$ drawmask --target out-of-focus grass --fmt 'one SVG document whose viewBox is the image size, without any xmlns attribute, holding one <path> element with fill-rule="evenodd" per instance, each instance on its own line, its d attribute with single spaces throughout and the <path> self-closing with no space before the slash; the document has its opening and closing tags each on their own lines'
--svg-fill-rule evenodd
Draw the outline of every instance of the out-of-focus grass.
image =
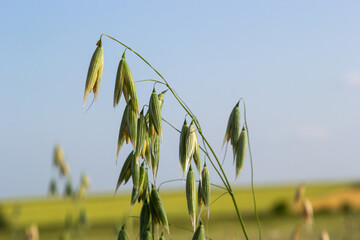
<svg viewBox="0 0 360 240">
<path fill-rule="evenodd" d="M 138 217 L 126 218 L 130 215 L 139 216 L 141 205 L 136 203 L 130 213 L 130 192 L 114 197 L 110 194 L 92 195 L 82 200 L 55 198 L 12 200 L 0 202 L 0 213 L 9 227 L 0 231 L 0 239 L 11 239 L 10 236 L 18 229 L 22 229 L 32 223 L 39 224 L 41 239 L 57 239 L 64 227 L 66 215 L 71 215 L 75 223 L 79 215 L 79 210 L 85 209 L 91 227 L 85 231 L 86 239 L 115 239 L 115 227 L 125 223 L 133 240 L 137 237 Z M 296 225 L 301 222 L 300 217 L 295 215 L 281 216 L 273 216 L 270 212 L 274 205 L 280 201 L 286 202 L 290 205 L 297 186 L 292 185 L 272 187 L 256 187 L 257 206 L 261 216 L 261 223 L 263 227 L 264 239 L 288 239 L 291 232 Z M 227 239 L 239 239 L 242 235 L 231 200 L 227 194 L 211 205 L 209 223 L 204 213 L 203 218 L 210 236 L 214 239 L 224 239 L 222 234 L 227 234 Z M 191 239 L 192 232 L 186 231 L 191 229 L 191 224 L 187 213 L 185 192 L 181 190 L 175 191 L 161 191 L 160 195 L 165 206 L 170 224 L 172 239 Z M 310 239 L 316 239 L 315 234 L 323 229 L 327 229 L 335 236 L 345 236 L 345 217 L 339 213 L 325 216 L 315 216 L 315 223 L 313 233 L 308 233 L 303 228 L 303 240 L 308 234 Z M 251 189 L 235 189 L 236 198 L 252 240 L 257 238 L 257 228 L 253 213 L 253 205 Z M 311 199 L 317 199 L 324 195 L 352 187 L 346 183 L 336 183 L 334 184 L 314 184 L 306 186 L 306 196 Z M 212 201 L 225 191 L 212 187 Z M 181 226 L 187 230 L 180 229 L 176 226 Z M 355 222 L 360 223 L 356 217 Z M 76 235 L 80 231 L 75 231 Z M 336 237 L 334 239 L 341 239 Z"/>
</svg>

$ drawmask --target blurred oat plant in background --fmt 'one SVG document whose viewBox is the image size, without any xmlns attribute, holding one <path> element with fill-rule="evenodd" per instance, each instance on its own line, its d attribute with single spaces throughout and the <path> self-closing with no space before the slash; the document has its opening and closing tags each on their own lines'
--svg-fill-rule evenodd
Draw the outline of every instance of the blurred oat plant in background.
<svg viewBox="0 0 360 240">
<path fill-rule="evenodd" d="M 50 197 L 58 197 L 58 184 L 61 180 L 65 180 L 64 185 L 64 189 L 63 198 L 68 199 L 71 203 L 72 211 L 67 213 L 65 219 L 65 229 L 59 238 L 63 240 L 68 239 L 72 239 L 73 236 L 76 236 L 80 239 L 84 239 L 83 232 L 88 226 L 88 219 L 86 211 L 84 206 L 83 201 L 90 186 L 90 177 L 86 174 L 82 174 L 78 188 L 75 190 L 71 179 L 69 166 L 65 159 L 64 151 L 60 144 L 57 144 L 54 149 L 53 160 L 53 164 L 58 172 L 59 179 L 55 177 L 50 180 L 49 193 Z M 72 216 L 74 212 L 76 216 Z M 76 219 L 76 222 L 73 220 Z"/>
</svg>

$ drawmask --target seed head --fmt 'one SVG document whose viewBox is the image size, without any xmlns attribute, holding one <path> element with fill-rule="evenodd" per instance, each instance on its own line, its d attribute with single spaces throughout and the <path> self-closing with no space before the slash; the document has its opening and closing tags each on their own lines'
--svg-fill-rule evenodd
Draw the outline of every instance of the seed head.
<svg viewBox="0 0 360 240">
<path fill-rule="evenodd" d="M 120 173 L 119 176 L 116 187 L 114 195 L 115 195 L 117 190 L 123 181 L 125 180 L 125 184 L 127 182 L 131 175 L 131 164 L 132 160 L 134 157 L 133 150 L 128 156 L 124 163 Z"/>
<path fill-rule="evenodd" d="M 305 193 L 305 186 L 304 184 L 300 184 L 296 190 L 293 201 L 293 205 L 297 205 L 304 197 Z"/>
<path fill-rule="evenodd" d="M 65 161 L 64 153 L 62 147 L 60 145 L 56 145 L 54 151 L 54 153 L 53 162 L 55 166 L 60 167 Z"/>
<path fill-rule="evenodd" d="M 140 215 L 140 236 L 144 236 L 143 235 L 147 230 L 147 229 L 150 225 L 150 218 L 151 214 L 149 205 L 146 200 L 143 204 Z"/>
<path fill-rule="evenodd" d="M 330 238 L 328 232 L 325 230 L 324 229 L 321 233 L 320 238 L 319 236 L 319 240 L 330 240 Z"/>
<path fill-rule="evenodd" d="M 182 171 L 184 177 L 185 175 L 185 174 L 187 166 L 186 149 L 186 137 L 188 129 L 188 126 L 186 120 L 185 120 L 183 124 L 182 129 L 180 134 L 179 147 L 179 156 L 180 168 Z"/>
<path fill-rule="evenodd" d="M 152 168 L 154 181 L 156 181 L 157 174 L 158 170 L 159 159 L 160 155 L 160 137 L 158 136 L 154 136 L 151 145 L 151 166 Z"/>
<path fill-rule="evenodd" d="M 236 152 L 238 139 L 240 132 L 240 119 L 239 102 L 238 102 L 233 109 L 229 117 L 229 118 L 225 135 L 223 143 L 223 146 L 226 142 L 227 144 L 230 139 L 230 142 L 233 148 L 233 158 L 235 161 L 237 150 Z"/>
<path fill-rule="evenodd" d="M 133 183 L 133 188 L 137 191 L 139 191 L 140 187 L 140 161 L 138 158 L 136 161 L 135 157 L 133 157 L 131 163 L 131 172 Z"/>
<path fill-rule="evenodd" d="M 191 164 L 189 170 L 187 174 L 186 185 L 186 197 L 187 201 L 188 213 L 189 213 L 192 225 L 195 232 L 196 227 L 196 223 L 197 203 L 198 202 L 197 197 L 197 191 L 196 186 L 195 175 L 192 169 Z"/>
<path fill-rule="evenodd" d="M 161 238 L 160 236 L 159 240 L 166 240 L 162 231 Z"/>
<path fill-rule="evenodd" d="M 209 218 L 209 214 L 210 198 L 210 176 L 209 171 L 205 163 L 203 168 L 202 175 L 202 185 L 201 187 L 202 195 L 205 207 L 207 211 L 208 218 Z"/>
<path fill-rule="evenodd" d="M 145 182 L 145 178 L 147 177 L 146 172 L 145 166 L 144 165 L 144 161 L 141 165 L 140 170 L 139 188 L 137 191 L 134 187 L 133 189 L 131 199 L 131 208 L 139 198 L 143 189 Z"/>
<path fill-rule="evenodd" d="M 70 172 L 70 170 L 68 164 L 66 162 L 62 162 L 60 166 L 60 172 L 61 176 L 69 176 Z"/>
<path fill-rule="evenodd" d="M 244 126 L 243 128 L 238 141 L 236 159 L 236 178 L 237 178 L 243 165 L 246 153 L 247 145 L 247 137 L 246 132 Z"/>
<path fill-rule="evenodd" d="M 200 223 L 195 232 L 193 236 L 192 240 L 206 240 L 206 238 L 205 229 L 203 224 L 201 220 L 200 219 Z"/>
<path fill-rule="evenodd" d="M 152 205 L 160 223 L 165 227 L 169 234 L 170 234 L 169 225 L 168 227 L 168 222 L 164 206 L 163 205 L 159 195 L 156 189 L 152 185 L 151 196 L 150 194 L 151 201 L 151 205 Z"/>
<path fill-rule="evenodd" d="M 124 225 L 123 225 L 118 235 L 118 236 L 117 240 L 129 240 L 129 238 L 125 230 L 125 229 Z"/>
<path fill-rule="evenodd" d="M 130 133 L 129 135 L 128 129 L 129 129 L 127 125 L 128 109 L 128 105 L 126 105 L 126 106 L 123 113 L 121 122 L 119 132 L 117 147 L 117 151 L 116 155 L 118 159 L 118 157 L 119 153 L 122 146 L 125 140 L 128 142 L 130 138 Z"/>
<path fill-rule="evenodd" d="M 127 132 L 129 133 L 131 143 L 132 143 L 134 149 L 136 149 L 137 133 L 137 127 L 138 117 L 137 112 L 132 103 L 133 100 L 131 98 L 128 104 L 127 121 L 127 125 L 126 123 L 127 128 Z"/>
<path fill-rule="evenodd" d="M 146 240 L 153 240 L 150 230 L 150 228 L 148 228 L 144 234 L 143 234 L 141 239 Z"/>
<path fill-rule="evenodd" d="M 312 227 L 313 217 L 313 208 L 311 203 L 309 199 L 305 198 L 303 202 L 302 215 L 308 228 L 310 228 Z"/>
<path fill-rule="evenodd" d="M 119 101 L 123 92 L 126 103 L 130 102 L 129 101 L 129 97 L 131 97 L 133 106 L 137 113 L 139 113 L 138 102 L 137 97 L 134 80 L 129 67 L 126 61 L 125 56 L 125 50 L 120 61 L 118 66 L 115 84 L 114 93 L 114 98 L 113 105 L 115 109 L 116 105 L 120 102 Z"/>
<path fill-rule="evenodd" d="M 192 122 L 189 127 L 187 131 L 186 138 L 186 154 L 185 172 L 187 168 L 191 161 L 191 158 L 194 158 L 194 161 L 199 174 L 201 176 L 200 154 L 198 140 L 193 122 Z"/>
<path fill-rule="evenodd" d="M 157 135 L 161 137 L 162 139 L 162 123 L 161 110 L 159 98 L 154 88 L 149 102 L 149 120 L 152 124 Z M 153 134 L 152 132 L 149 134 Z"/>
<path fill-rule="evenodd" d="M 147 132 L 147 128 L 144 115 L 143 116 L 143 111 L 141 111 L 140 116 L 139 120 L 138 118 L 137 134 L 137 138 L 135 152 L 135 159 L 138 159 L 142 154 L 145 144 Z"/>
<path fill-rule="evenodd" d="M 104 56 L 102 43 L 100 38 L 97 44 L 98 45 L 94 53 L 93 54 L 89 67 L 86 81 L 84 94 L 83 103 L 83 107 L 90 92 L 93 91 L 94 93 L 94 99 L 96 100 L 102 76 L 104 60 Z"/>
<path fill-rule="evenodd" d="M 90 184 L 90 179 L 88 175 L 87 174 L 83 174 L 81 177 L 81 186 L 85 187 L 86 189 L 89 188 Z"/>
<path fill-rule="evenodd" d="M 291 240 L 299 240 L 300 238 L 301 228 L 298 224 L 298 226 L 296 226 L 292 232 L 290 239 Z"/>
</svg>

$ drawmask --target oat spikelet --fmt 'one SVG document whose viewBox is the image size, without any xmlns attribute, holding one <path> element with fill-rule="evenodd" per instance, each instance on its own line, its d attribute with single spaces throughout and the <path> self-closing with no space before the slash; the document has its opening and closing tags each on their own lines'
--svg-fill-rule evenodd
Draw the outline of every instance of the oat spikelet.
<svg viewBox="0 0 360 240">
<path fill-rule="evenodd" d="M 153 240 L 150 230 L 150 226 L 143 234 L 141 238 L 141 240 Z"/>
<path fill-rule="evenodd" d="M 153 125 L 157 135 L 161 137 L 162 140 L 162 123 L 161 110 L 159 98 L 154 88 L 149 102 L 149 120 Z"/>
<path fill-rule="evenodd" d="M 60 144 L 56 145 L 54 151 L 53 162 L 56 167 L 60 167 L 65 161 L 64 153 L 62 148 Z"/>
<path fill-rule="evenodd" d="M 156 181 L 156 180 L 158 169 L 160 154 L 160 137 L 158 136 L 154 136 L 151 148 L 151 166 L 152 168 L 154 181 Z"/>
<path fill-rule="evenodd" d="M 195 144 L 195 148 L 194 151 L 193 158 L 195 165 L 200 177 L 200 179 L 202 178 L 201 171 L 201 165 L 200 152 L 198 140 L 196 135 L 196 131 L 195 133 L 196 140 Z"/>
<path fill-rule="evenodd" d="M 295 210 L 298 205 L 304 197 L 305 195 L 305 184 L 300 184 L 297 188 L 294 195 L 293 204 L 293 209 Z"/>
<path fill-rule="evenodd" d="M 151 201 L 151 205 L 152 203 L 155 212 L 158 218 L 159 222 L 163 225 L 170 235 L 170 231 L 169 229 L 168 222 L 164 206 L 163 205 L 159 195 L 156 189 L 152 185 L 151 196 L 150 194 Z"/>
<path fill-rule="evenodd" d="M 193 236 L 192 240 L 206 240 L 205 228 L 201 220 L 200 219 L 200 223 L 195 232 Z"/>
<path fill-rule="evenodd" d="M 244 126 L 243 128 L 238 141 L 236 159 L 236 175 L 235 179 L 237 179 L 238 176 L 243 165 L 246 153 L 247 145 L 247 136 Z"/>
<path fill-rule="evenodd" d="M 120 100 L 122 92 L 124 95 L 124 97 L 127 104 L 129 100 L 129 97 L 131 97 L 133 106 L 137 113 L 139 112 L 138 103 L 135 86 L 134 80 L 129 67 L 126 61 L 125 56 L 125 50 L 120 61 L 118 66 L 115 84 L 114 92 L 114 96 L 113 107 L 115 108 L 118 104 Z"/>
<path fill-rule="evenodd" d="M 145 202 L 147 200 L 148 192 L 148 185 L 149 183 L 147 170 L 145 168 L 143 179 L 140 179 L 141 181 L 140 194 L 139 195 L 138 201 L 139 203 L 142 199 L 142 202 Z"/>
<path fill-rule="evenodd" d="M 138 159 L 142 153 L 146 142 L 147 128 L 144 115 L 143 114 L 143 109 L 140 114 L 140 118 L 138 119 L 137 134 L 137 139 L 135 151 L 135 159 Z"/>
<path fill-rule="evenodd" d="M 131 209 L 136 202 L 140 196 L 141 192 L 142 190 L 143 192 L 143 187 L 146 181 L 146 170 L 143 162 L 140 167 L 140 171 L 139 188 L 137 189 L 133 188 L 132 192 L 131 201 Z"/>
<path fill-rule="evenodd" d="M 151 156 L 150 143 L 150 139 L 148 133 L 146 135 L 146 140 L 144 146 L 145 144 L 145 154 L 144 152 L 145 159 L 149 168 L 151 168 Z"/>
<path fill-rule="evenodd" d="M 61 176 L 69 176 L 70 172 L 70 170 L 68 164 L 66 162 L 62 162 L 60 166 L 60 172 Z"/>
<path fill-rule="evenodd" d="M 119 176 L 116 187 L 114 194 L 115 195 L 117 190 L 123 181 L 127 182 L 131 175 L 131 164 L 133 157 L 134 159 L 133 150 L 128 156 L 124 163 L 120 173 Z"/>
<path fill-rule="evenodd" d="M 134 155 L 131 161 L 131 172 L 133 183 L 133 188 L 137 191 L 139 191 L 140 185 L 140 160 L 138 159 L 136 160 Z"/>
<path fill-rule="evenodd" d="M 87 174 L 83 174 L 81 177 L 81 186 L 85 187 L 87 190 L 90 186 L 90 179 L 88 175 Z"/>
<path fill-rule="evenodd" d="M 127 131 L 129 134 L 131 143 L 132 143 L 134 150 L 136 149 L 137 133 L 137 125 L 138 119 L 136 110 L 133 105 L 132 102 L 134 100 L 130 99 L 128 105 L 129 105 L 127 115 L 127 119 L 126 117 L 127 122 L 126 127 L 127 125 Z"/>
<path fill-rule="evenodd" d="M 194 233 L 196 229 L 196 225 L 197 207 L 197 201 L 198 203 L 197 196 L 197 191 L 196 186 L 195 175 L 192 169 L 191 164 L 189 170 L 187 174 L 186 185 L 186 195 L 188 211 L 194 231 Z"/>
<path fill-rule="evenodd" d="M 123 113 L 121 122 L 119 132 L 117 147 L 116 157 L 118 158 L 119 153 L 122 146 L 124 142 L 127 138 L 127 136 L 129 136 L 127 123 L 128 109 L 128 105 L 126 105 L 126 106 Z"/>
<path fill-rule="evenodd" d="M 126 232 L 125 227 L 124 225 L 123 225 L 118 235 L 118 236 L 117 240 L 129 240 L 129 238 Z"/>
<path fill-rule="evenodd" d="M 94 93 L 94 99 L 96 100 L 102 76 L 104 60 L 104 56 L 102 43 L 100 39 L 97 44 L 98 45 L 94 53 L 93 54 L 89 67 L 85 86 L 83 102 L 83 107 L 90 92 L 93 91 Z"/>
<path fill-rule="evenodd" d="M 321 233 L 320 238 L 319 236 L 319 240 L 330 240 L 330 238 L 328 232 L 325 230 L 324 229 Z"/>
<path fill-rule="evenodd" d="M 151 217 L 150 208 L 146 200 L 143 204 L 140 215 L 140 236 L 142 236 L 147 230 L 149 226 L 150 228 L 150 215 Z"/>
<path fill-rule="evenodd" d="M 191 162 L 191 158 L 195 159 L 194 160 L 195 165 L 199 174 L 201 180 L 201 165 L 200 152 L 198 140 L 195 128 L 193 123 L 193 121 L 187 129 L 185 140 L 181 139 L 179 139 L 185 141 L 185 154 L 182 153 L 180 157 L 184 158 L 184 154 L 185 156 L 185 160 L 183 159 L 179 159 L 183 162 L 180 163 L 184 174 Z M 185 134 L 186 126 L 187 125 L 183 125 L 182 133 L 184 132 Z M 179 147 L 183 147 L 183 144 L 182 146 Z M 185 166 L 184 164 L 185 161 Z"/>
<path fill-rule="evenodd" d="M 291 234 L 290 239 L 291 240 L 299 240 L 300 238 L 301 228 L 299 225 L 295 227 Z"/>
<path fill-rule="evenodd" d="M 160 236 L 159 240 L 166 240 L 162 231 L 161 238 Z"/>
<path fill-rule="evenodd" d="M 179 146 L 179 156 L 180 168 L 183 174 L 183 178 L 185 175 L 185 173 L 187 165 L 186 148 L 186 137 L 188 129 L 188 126 L 186 120 L 184 120 L 184 121 L 180 135 Z"/>
<path fill-rule="evenodd" d="M 240 132 L 240 117 L 239 102 L 238 102 L 233 109 L 229 117 L 229 118 L 225 135 L 223 143 L 223 146 L 226 142 L 227 144 L 229 139 L 233 149 L 233 160 L 234 162 L 236 157 L 237 151 L 237 144 Z"/>
<path fill-rule="evenodd" d="M 308 228 L 308 230 L 311 230 L 313 221 L 313 208 L 311 203 L 309 199 L 305 198 L 303 202 L 302 215 Z"/>
<path fill-rule="evenodd" d="M 198 184 L 198 197 L 197 195 L 198 201 L 198 209 L 197 218 L 197 222 L 196 222 L 198 226 L 200 220 L 202 208 L 204 203 L 203 198 L 203 194 L 201 184 L 202 186 L 202 181 L 200 180 Z"/>
<path fill-rule="evenodd" d="M 210 195 L 210 176 L 209 171 L 205 163 L 203 168 L 202 175 L 202 181 L 201 179 L 202 187 L 201 185 L 202 196 L 206 210 L 207 210 L 207 216 L 209 219 Z"/>
<path fill-rule="evenodd" d="M 165 91 L 164 91 L 159 94 L 158 95 L 159 102 L 160 106 L 160 111 L 162 108 L 164 100 L 164 96 L 167 91 L 166 89 Z"/>
<path fill-rule="evenodd" d="M 35 224 L 31 224 L 27 229 L 26 227 L 25 234 L 25 239 L 30 240 L 39 240 L 39 233 L 38 226 Z"/>
</svg>

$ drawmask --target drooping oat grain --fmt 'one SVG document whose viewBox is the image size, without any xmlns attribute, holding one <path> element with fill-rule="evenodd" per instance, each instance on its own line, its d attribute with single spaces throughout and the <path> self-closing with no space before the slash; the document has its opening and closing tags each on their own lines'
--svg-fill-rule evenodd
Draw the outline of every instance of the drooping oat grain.
<svg viewBox="0 0 360 240">
<path fill-rule="evenodd" d="M 140 114 L 140 118 L 138 119 L 137 134 L 137 139 L 135 151 L 135 159 L 138 159 L 142 153 L 144 146 L 146 142 L 147 128 L 144 115 L 143 114 L 143 109 Z"/>
<path fill-rule="evenodd" d="M 150 216 L 151 218 L 150 208 L 146 200 L 143 204 L 140 215 L 140 236 L 142 236 L 147 230 L 147 229 L 150 225 Z"/>
<path fill-rule="evenodd" d="M 124 163 L 120 173 L 119 176 L 116 187 L 115 191 L 114 195 L 115 194 L 117 190 L 123 181 L 127 182 L 126 178 L 129 179 L 131 175 L 131 164 L 133 157 L 134 159 L 133 150 L 128 156 Z M 128 177 L 126 176 L 129 175 Z"/>
<path fill-rule="evenodd" d="M 123 225 L 118 235 L 118 236 L 117 240 L 129 240 L 129 238 L 126 232 L 125 227 L 124 225 Z"/>
<path fill-rule="evenodd" d="M 156 180 L 158 169 L 160 154 L 160 137 L 158 136 L 154 136 L 151 148 L 151 164 L 153 175 L 154 180 Z"/>
<path fill-rule="evenodd" d="M 156 92 L 154 88 L 149 102 L 149 121 L 152 122 L 153 125 L 158 136 L 160 136 L 162 139 L 162 124 L 161 109 L 158 94 L 157 96 Z"/>
<path fill-rule="evenodd" d="M 93 91 L 94 93 L 94 99 L 96 100 L 102 76 L 103 67 L 104 61 L 104 57 L 103 48 L 101 40 L 99 40 L 97 44 L 97 47 L 94 52 L 89 66 L 84 92 L 83 105 L 84 107 L 87 98 L 90 92 Z"/>
<path fill-rule="evenodd" d="M 183 178 L 185 175 L 185 173 L 187 165 L 186 162 L 187 162 L 186 149 L 186 137 L 188 129 L 188 126 L 186 120 L 185 118 L 180 135 L 179 146 L 179 156 L 180 168 L 183 174 Z"/>
<path fill-rule="evenodd" d="M 186 185 L 186 195 L 188 211 L 194 231 L 195 231 L 196 227 L 197 205 L 198 202 L 197 197 L 196 183 L 195 179 L 195 175 L 192 169 L 191 164 L 189 170 L 187 174 Z"/>
<path fill-rule="evenodd" d="M 156 189 L 152 186 L 151 194 L 150 196 L 152 205 L 160 222 L 165 228 L 168 232 L 170 234 L 166 212 L 159 195 Z"/>
<path fill-rule="evenodd" d="M 130 106 L 128 106 L 127 122 L 128 134 L 129 132 L 131 142 L 135 151 L 136 148 L 137 134 L 137 124 L 138 120 L 137 113 L 136 109 L 134 108 L 132 102 L 134 100 L 130 99 L 128 105 Z"/>
<path fill-rule="evenodd" d="M 243 165 L 246 153 L 247 145 L 247 135 L 244 127 L 243 126 L 238 142 L 236 160 L 236 175 L 235 179 L 237 179 L 238 176 Z"/>
<path fill-rule="evenodd" d="M 201 187 L 202 195 L 205 207 L 207 211 L 207 215 L 209 219 L 209 215 L 210 197 L 210 176 L 209 171 L 205 163 L 203 168 L 202 175 L 202 179 L 201 181 L 202 185 Z"/>
<path fill-rule="evenodd" d="M 193 236 L 192 240 L 206 240 L 206 238 L 205 229 L 203 224 L 201 220 L 200 219 L 200 223 L 195 232 Z"/>
</svg>

